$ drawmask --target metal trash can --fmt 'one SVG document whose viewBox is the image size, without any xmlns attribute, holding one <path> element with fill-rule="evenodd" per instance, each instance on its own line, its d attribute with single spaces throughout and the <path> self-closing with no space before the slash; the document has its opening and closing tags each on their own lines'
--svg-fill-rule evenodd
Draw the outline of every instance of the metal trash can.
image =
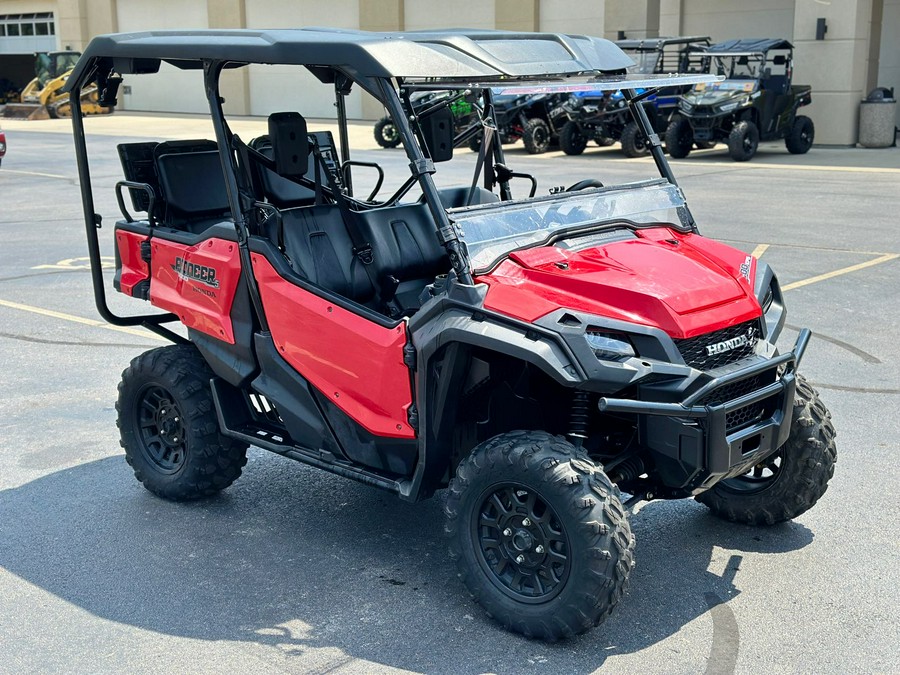
<svg viewBox="0 0 900 675">
<path fill-rule="evenodd" d="M 895 139 L 896 101 L 893 90 L 880 87 L 871 91 L 867 97 L 860 103 L 859 130 L 859 145 L 868 148 L 883 148 L 895 145 Z"/>
</svg>

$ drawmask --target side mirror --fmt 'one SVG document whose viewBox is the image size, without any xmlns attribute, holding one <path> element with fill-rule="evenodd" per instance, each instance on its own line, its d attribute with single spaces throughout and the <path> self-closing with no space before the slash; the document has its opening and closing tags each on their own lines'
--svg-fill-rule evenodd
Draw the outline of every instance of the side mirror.
<svg viewBox="0 0 900 675">
<path fill-rule="evenodd" d="M 454 121 L 452 113 L 448 107 L 444 106 L 439 108 L 425 117 L 420 119 L 420 127 L 431 158 L 433 162 L 449 161 L 453 157 Z"/>
</svg>

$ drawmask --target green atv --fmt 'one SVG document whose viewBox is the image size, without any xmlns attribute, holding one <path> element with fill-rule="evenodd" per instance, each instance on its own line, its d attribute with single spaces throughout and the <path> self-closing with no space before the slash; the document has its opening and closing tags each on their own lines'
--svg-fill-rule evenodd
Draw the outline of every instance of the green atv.
<svg viewBox="0 0 900 675">
<path fill-rule="evenodd" d="M 666 129 L 665 140 L 668 152 L 674 158 L 687 157 L 694 143 L 713 145 L 719 142 L 727 143 L 730 156 L 736 161 L 747 161 L 755 155 L 760 141 L 784 139 L 788 151 L 794 154 L 804 154 L 811 148 L 814 138 L 814 125 L 809 117 L 797 114 L 797 108 L 811 103 L 811 87 L 807 85 L 792 85 L 792 44 L 784 39 L 742 39 L 723 42 L 709 47 L 704 57 L 707 71 L 726 77 L 724 81 L 700 84 L 680 97 L 677 114 Z"/>
</svg>

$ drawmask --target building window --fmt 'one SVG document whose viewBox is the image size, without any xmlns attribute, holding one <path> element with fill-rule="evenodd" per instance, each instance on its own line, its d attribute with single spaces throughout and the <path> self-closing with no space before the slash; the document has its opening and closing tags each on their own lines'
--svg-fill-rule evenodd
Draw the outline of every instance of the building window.
<svg viewBox="0 0 900 675">
<path fill-rule="evenodd" d="M 18 14 L 0 15 L 0 37 L 43 37 L 55 35 L 55 25 L 53 12 L 38 13 Z"/>
</svg>

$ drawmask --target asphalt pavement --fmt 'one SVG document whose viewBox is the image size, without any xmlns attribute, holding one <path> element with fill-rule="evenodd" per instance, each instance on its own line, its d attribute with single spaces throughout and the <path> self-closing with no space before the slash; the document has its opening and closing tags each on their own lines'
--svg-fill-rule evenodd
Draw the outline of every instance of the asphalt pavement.
<svg viewBox="0 0 900 675">
<path fill-rule="evenodd" d="M 155 498 L 135 481 L 118 445 L 114 406 L 118 377 L 131 358 L 164 342 L 140 329 L 117 330 L 98 320 L 89 279 L 74 154 L 68 121 L 3 122 L 10 149 L 0 169 L 0 597 L 0 672 L 149 673 L 296 672 L 609 673 L 900 673 L 900 499 L 900 218 L 900 150 L 814 149 L 800 158 L 771 143 L 750 163 L 734 164 L 721 148 L 699 152 L 672 164 L 704 234 L 727 242 L 772 264 L 785 287 L 789 314 L 785 346 L 807 325 L 815 334 L 802 367 L 832 412 L 838 435 L 838 466 L 828 491 L 817 506 L 793 522 L 766 528 L 739 527 L 717 520 L 693 500 L 645 503 L 632 516 L 637 562 L 627 594 L 606 624 L 574 640 L 548 646 L 500 630 L 468 599 L 445 552 L 441 495 L 421 504 L 406 504 L 387 494 L 252 448 L 243 477 L 211 501 L 178 505 Z M 118 114 L 87 121 L 98 210 L 104 215 L 104 255 L 111 256 L 111 230 L 118 213 L 111 186 L 122 177 L 114 143 L 145 138 L 211 136 L 204 118 Z M 552 184 L 567 185 L 592 176 L 611 183 L 649 175 L 650 160 L 625 160 L 615 148 L 592 148 L 580 157 L 529 154 L 511 145 L 507 162 L 516 170 L 542 172 Z M 358 124 L 350 134 L 356 157 L 396 169 L 407 164 L 401 151 L 375 149 L 370 125 Z M 449 174 L 450 182 L 468 183 L 475 154 Z M 137 312 L 137 303 L 112 292 L 110 301 L 120 313 Z M 234 126 L 246 139 L 266 122 L 247 118 Z"/>
</svg>

